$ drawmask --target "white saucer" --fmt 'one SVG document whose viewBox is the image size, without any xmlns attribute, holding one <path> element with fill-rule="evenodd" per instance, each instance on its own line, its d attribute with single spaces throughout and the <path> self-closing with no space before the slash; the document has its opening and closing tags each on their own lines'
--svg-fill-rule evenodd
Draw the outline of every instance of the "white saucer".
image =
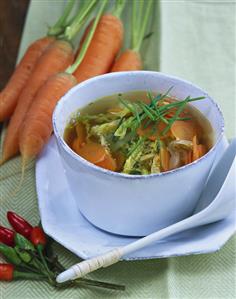
<svg viewBox="0 0 236 299">
<path fill-rule="evenodd" d="M 71 251 L 82 258 L 85 259 L 104 253 L 116 247 L 123 246 L 137 239 L 135 238 L 127 237 L 110 234 L 95 227 L 83 217 L 77 209 L 68 187 L 54 137 L 52 137 L 50 141 L 43 151 L 36 164 L 36 184 L 40 214 L 43 227 L 46 233 L 58 242 Z M 235 229 L 235 210 L 231 215 L 223 221 L 194 229 L 185 232 L 157 243 L 154 246 L 148 247 L 131 254 L 125 258 L 126 260 L 159 258 L 166 257 L 215 252 L 220 249 L 234 233 Z"/>
</svg>

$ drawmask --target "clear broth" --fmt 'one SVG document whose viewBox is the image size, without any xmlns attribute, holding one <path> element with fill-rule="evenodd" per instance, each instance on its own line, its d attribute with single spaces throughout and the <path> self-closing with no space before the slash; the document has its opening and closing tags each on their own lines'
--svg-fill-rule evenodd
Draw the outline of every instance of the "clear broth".
<svg viewBox="0 0 236 299">
<path fill-rule="evenodd" d="M 151 102 L 150 101 L 147 95 L 147 91 L 133 91 L 131 92 L 121 93 L 108 96 L 99 99 L 78 110 L 75 114 L 71 119 L 68 125 L 65 129 L 64 138 L 68 145 L 71 147 L 73 141 L 76 137 L 75 125 L 76 123 L 76 118 L 79 115 L 94 115 L 104 113 L 109 109 L 119 106 L 119 97 L 122 96 L 122 98 L 127 100 L 131 102 L 134 102 L 138 100 L 147 103 Z M 187 104 L 185 108 L 188 112 L 192 119 L 197 125 L 198 130 L 200 138 L 198 139 L 199 143 L 205 145 L 208 152 L 214 143 L 214 133 L 211 125 L 207 118 L 196 108 L 192 104 Z M 174 101 L 178 101 L 178 99 L 172 98 L 170 99 Z"/>
</svg>

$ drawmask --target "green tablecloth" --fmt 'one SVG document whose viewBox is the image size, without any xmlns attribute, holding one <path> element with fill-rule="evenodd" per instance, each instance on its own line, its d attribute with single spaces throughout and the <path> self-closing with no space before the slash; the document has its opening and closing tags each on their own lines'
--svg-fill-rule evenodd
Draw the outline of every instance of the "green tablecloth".
<svg viewBox="0 0 236 299">
<path fill-rule="evenodd" d="M 222 108 L 226 121 L 226 133 L 229 138 L 235 136 L 235 40 L 235 1 L 197 1 L 169 0 L 167 1 L 155 2 L 155 23 L 150 31 L 154 31 L 152 38 L 146 41 L 143 48 L 145 66 L 149 69 L 156 69 L 185 78 L 194 82 L 204 88 L 215 98 Z M 56 291 L 45 283 L 20 281 L 11 283 L 0 283 L 0 299 L 22 298 L 26 299 L 41 298 L 157 298 L 213 298 L 236 298 L 235 237 L 231 239 L 219 252 L 208 255 L 190 256 L 148 261 L 122 262 L 106 269 L 100 270 L 90 276 L 98 279 L 124 284 L 128 287 L 124 293 L 93 289 L 79 289 Z M 7 210 L 13 210 L 24 216 L 35 225 L 39 219 L 35 186 L 34 168 L 27 172 L 23 187 L 16 197 L 5 199 L 8 193 L 16 188 L 19 178 L 20 161 L 17 157 L 0 168 L 0 214 L 1 224 L 6 225 L 5 214 Z M 31 3 L 29 10 L 19 56 L 21 56 L 27 45 L 36 38 L 45 34 L 46 25 L 53 22 L 61 12 L 65 1 L 36 0 Z M 80 260 L 56 243 L 55 248 L 67 266 Z M 128 30 L 128 8 L 124 16 L 126 32 Z M 129 5 L 132 0 L 128 0 Z"/>
</svg>

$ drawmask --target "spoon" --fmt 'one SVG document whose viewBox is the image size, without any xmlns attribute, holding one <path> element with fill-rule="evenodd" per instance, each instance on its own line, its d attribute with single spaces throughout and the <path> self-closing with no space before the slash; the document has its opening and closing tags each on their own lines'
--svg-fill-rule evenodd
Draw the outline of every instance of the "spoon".
<svg viewBox="0 0 236 299">
<path fill-rule="evenodd" d="M 129 254 L 152 244 L 162 239 L 192 228 L 212 223 L 226 218 L 235 207 L 236 188 L 234 188 L 236 179 L 236 137 L 228 147 L 212 171 L 201 195 L 197 206 L 193 215 L 177 223 L 160 230 L 140 239 L 125 246 L 116 248 L 106 253 L 90 259 L 81 262 L 71 267 L 57 276 L 57 282 L 60 283 L 79 278 L 102 267 L 107 267 L 119 261 L 123 257 Z"/>
</svg>

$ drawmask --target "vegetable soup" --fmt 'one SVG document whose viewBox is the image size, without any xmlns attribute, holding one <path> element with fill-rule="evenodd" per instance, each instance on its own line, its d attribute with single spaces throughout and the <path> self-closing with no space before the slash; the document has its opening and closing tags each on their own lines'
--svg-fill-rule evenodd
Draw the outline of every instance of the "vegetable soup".
<svg viewBox="0 0 236 299">
<path fill-rule="evenodd" d="M 64 138 L 67 144 L 80 156 L 94 164 L 103 168 L 121 173 L 139 175 L 144 175 L 163 172 L 183 166 L 190 163 L 199 158 L 209 151 L 213 144 L 213 130 L 209 122 L 202 113 L 195 108 L 190 103 L 194 101 L 204 100 L 204 97 L 192 98 L 189 96 L 182 100 L 171 97 L 167 94 L 160 94 L 144 91 L 135 91 L 109 96 L 96 100 L 74 114 L 66 128 L 65 127 Z"/>
</svg>

